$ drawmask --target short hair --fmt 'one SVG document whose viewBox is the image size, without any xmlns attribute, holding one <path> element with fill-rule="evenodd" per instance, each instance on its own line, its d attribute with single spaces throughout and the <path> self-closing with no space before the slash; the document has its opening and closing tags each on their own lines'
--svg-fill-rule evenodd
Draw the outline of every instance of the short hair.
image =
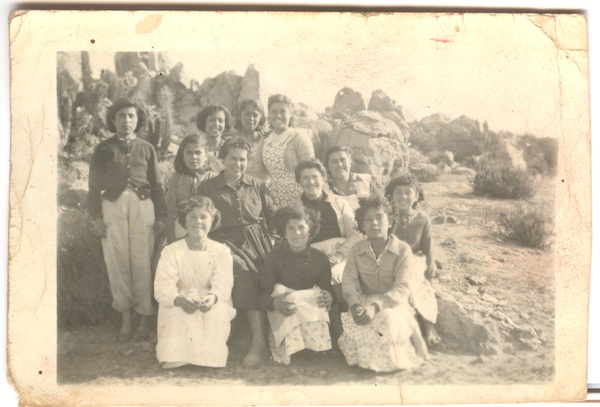
<svg viewBox="0 0 600 407">
<path fill-rule="evenodd" d="M 263 106 L 259 100 L 255 99 L 247 98 L 249 99 L 245 99 L 240 103 L 238 111 L 238 117 L 235 122 L 234 127 L 235 129 L 240 130 L 242 129 L 241 116 L 244 111 L 248 108 L 253 108 L 260 112 L 261 117 L 255 129 L 254 130 L 262 128 L 266 122 L 266 118 Z"/>
<path fill-rule="evenodd" d="M 294 121 L 293 117 L 294 115 L 294 106 L 291 100 L 288 96 L 281 94 L 273 94 L 275 95 L 271 95 L 268 99 L 268 110 L 270 111 L 273 104 L 277 103 L 281 103 L 289 105 L 290 109 L 290 120 L 288 124 L 289 127 L 293 127 Z"/>
<path fill-rule="evenodd" d="M 316 225 L 314 222 L 305 210 L 303 206 L 299 204 L 293 204 L 277 209 L 274 215 L 274 222 L 277 234 L 281 237 L 285 239 L 285 232 L 287 225 L 290 220 L 305 220 L 309 228 L 309 238 L 315 235 Z"/>
<path fill-rule="evenodd" d="M 210 104 L 205 107 L 198 113 L 197 120 L 197 128 L 203 132 L 207 131 L 206 130 L 206 122 L 209 116 L 219 112 L 223 112 L 225 117 L 225 123 L 224 127 L 223 134 L 227 133 L 232 127 L 233 120 L 231 114 L 228 109 L 224 106 L 219 104 Z"/>
<path fill-rule="evenodd" d="M 242 137 L 231 137 L 226 139 L 225 139 L 222 145 L 219 150 L 218 155 L 218 159 L 224 159 L 229 153 L 232 149 L 239 149 L 247 151 L 249 156 L 252 148 Z"/>
<path fill-rule="evenodd" d="M 180 144 L 174 161 L 174 165 L 175 171 L 179 174 L 186 174 L 190 175 L 190 171 L 187 167 L 184 162 L 184 151 L 187 146 L 191 144 L 199 144 L 206 155 L 206 150 L 204 144 L 204 140 L 197 134 L 192 134 L 183 138 Z"/>
<path fill-rule="evenodd" d="M 212 219 L 211 231 L 217 229 L 220 225 L 221 215 L 219 210 L 214 205 L 211 199 L 208 197 L 200 195 L 196 195 L 181 202 L 177 208 L 177 222 L 184 228 L 186 228 L 186 217 L 193 209 L 198 208 L 205 210 L 212 216 L 213 220 Z"/>
<path fill-rule="evenodd" d="M 107 114 L 107 127 L 110 132 L 115 133 L 117 132 L 114 122 L 116 115 L 121 109 L 131 107 L 135 107 L 138 121 L 137 120 L 137 125 L 134 131 L 136 133 L 141 129 L 145 128 L 146 124 L 147 116 L 146 111 L 142 107 L 140 103 L 130 98 L 120 98 L 114 103 L 109 107 Z"/>
<path fill-rule="evenodd" d="M 417 195 L 417 201 L 413 205 L 413 209 L 415 209 L 418 203 L 424 200 L 424 194 L 421 186 L 415 176 L 409 173 L 404 175 L 397 177 L 391 180 L 385 188 L 385 197 L 391 202 L 393 202 L 393 198 L 394 190 L 399 186 L 406 186 L 411 188 L 415 188 Z"/>
<path fill-rule="evenodd" d="M 357 224 L 357 228 L 360 233 L 365 234 L 365 232 L 362 228 L 362 224 L 367 210 L 372 208 L 379 209 L 383 209 L 385 213 L 389 216 L 390 209 L 388 203 L 384 197 L 380 195 L 374 195 L 364 198 L 359 198 L 359 206 L 355 212 L 355 220 Z"/>
<path fill-rule="evenodd" d="M 338 152 L 343 152 L 347 154 L 350 158 L 352 161 L 352 156 L 353 152 L 351 148 L 347 146 L 330 146 L 325 152 L 323 158 L 323 163 L 327 170 L 329 170 L 329 158 L 331 154 Z"/>
<path fill-rule="evenodd" d="M 324 179 L 328 178 L 327 177 L 327 171 L 322 163 L 317 159 L 314 158 L 310 159 L 303 160 L 298 163 L 294 169 L 295 177 L 297 183 L 300 183 L 301 172 L 306 169 L 312 169 L 312 168 L 316 169 L 320 172 Z"/>
</svg>

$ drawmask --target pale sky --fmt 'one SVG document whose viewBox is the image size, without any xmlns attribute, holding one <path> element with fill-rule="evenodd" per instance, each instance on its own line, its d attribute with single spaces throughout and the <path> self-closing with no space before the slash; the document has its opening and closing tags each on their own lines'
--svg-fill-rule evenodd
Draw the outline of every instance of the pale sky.
<svg viewBox="0 0 600 407">
<path fill-rule="evenodd" d="M 587 81 L 587 57 L 583 52 L 563 50 L 581 48 L 582 38 L 573 29 L 583 19 L 564 18 L 557 22 L 553 19 L 545 19 L 545 30 L 559 36 L 558 49 L 553 40 L 526 15 L 423 14 L 390 22 L 385 15 L 340 17 L 338 25 L 318 23 L 320 16 L 309 16 L 303 21 L 276 20 L 271 24 L 253 25 L 245 19 L 232 21 L 230 26 L 222 19 L 211 27 L 211 38 L 201 38 L 195 47 L 188 46 L 185 50 L 167 50 L 172 59 L 183 61 L 185 75 L 200 82 L 229 69 L 243 75 L 248 65 L 253 64 L 260 74 L 262 99 L 264 103 L 271 93 L 286 93 L 295 102 L 303 102 L 319 112 L 332 105 L 337 91 L 346 86 L 361 92 L 367 105 L 372 92 L 380 88 L 398 102 L 408 113 L 410 117 L 419 119 L 433 113 L 443 113 L 453 118 L 464 114 L 483 123 L 486 119 L 493 131 L 507 130 L 517 134 L 528 132 L 538 136 L 558 137 L 556 122 L 560 117 L 561 76 L 576 75 Z M 111 55 L 99 54 L 91 59 L 97 73 L 102 67 L 114 70 Z M 571 57 L 569 64 L 557 63 L 558 53 L 566 53 Z M 234 23 L 244 38 L 232 38 Z M 192 49 L 202 47 L 202 53 Z"/>
</svg>

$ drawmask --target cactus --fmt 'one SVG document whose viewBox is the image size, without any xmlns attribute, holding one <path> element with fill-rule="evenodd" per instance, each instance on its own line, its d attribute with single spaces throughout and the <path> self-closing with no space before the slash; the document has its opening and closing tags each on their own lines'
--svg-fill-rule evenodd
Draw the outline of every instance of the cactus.
<svg viewBox="0 0 600 407">
<path fill-rule="evenodd" d="M 159 158 L 165 155 L 171 142 L 173 123 L 173 104 L 174 106 L 173 94 L 168 86 L 162 86 L 157 95 L 157 105 L 160 116 L 159 125 L 159 129 L 160 135 L 157 144 Z"/>
</svg>

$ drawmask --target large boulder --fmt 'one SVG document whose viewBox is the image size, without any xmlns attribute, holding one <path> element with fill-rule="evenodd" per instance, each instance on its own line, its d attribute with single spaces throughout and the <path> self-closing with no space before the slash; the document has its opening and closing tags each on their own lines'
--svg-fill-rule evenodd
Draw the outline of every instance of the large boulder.
<svg viewBox="0 0 600 407">
<path fill-rule="evenodd" d="M 60 140 L 62 145 L 67 143 L 71 130 L 73 110 L 73 104 L 77 95 L 82 90 L 82 54 L 79 52 L 57 52 L 57 100 L 59 124 L 61 129 Z"/>
<path fill-rule="evenodd" d="M 515 146 L 523 152 L 523 157 L 527 165 L 527 169 L 537 173 L 546 174 L 555 174 L 558 160 L 558 139 L 546 137 L 537 137 L 530 135 L 519 136 Z"/>
<path fill-rule="evenodd" d="M 402 107 L 381 90 L 373 92 L 369 101 L 368 108 L 369 111 L 376 111 L 381 113 L 385 117 L 395 122 L 403 132 L 408 132 L 409 127 L 406 123 Z"/>
<path fill-rule="evenodd" d="M 418 121 L 417 125 L 421 126 L 425 132 L 432 133 L 437 133 L 442 127 L 450 122 L 450 117 L 446 115 L 440 113 L 436 113 L 425 117 Z"/>
<path fill-rule="evenodd" d="M 436 133 L 437 142 L 440 150 L 445 150 L 453 152 L 455 161 L 460 162 L 475 155 L 479 155 L 481 151 L 480 147 L 481 139 L 481 130 L 478 121 L 473 120 L 465 116 L 461 116 L 447 124 L 443 125 Z"/>
<path fill-rule="evenodd" d="M 260 76 L 258 71 L 250 64 L 247 69 L 240 83 L 240 86 L 238 99 L 238 103 L 236 107 L 245 99 L 253 99 L 260 100 L 261 95 L 260 92 Z"/>
<path fill-rule="evenodd" d="M 131 71 L 137 76 L 142 76 L 146 75 L 151 71 L 158 73 L 156 74 L 168 75 L 172 67 L 172 63 L 167 53 L 161 52 L 116 52 L 114 58 L 116 73 L 119 76 L 123 76 L 127 72 Z"/>
<path fill-rule="evenodd" d="M 240 88 L 243 77 L 232 71 L 225 71 L 213 78 L 208 78 L 204 80 L 198 91 L 196 96 L 199 100 L 201 106 L 205 106 L 209 104 L 220 104 L 226 107 L 233 114 L 235 114 L 237 110 L 237 104 L 240 92 Z"/>
<path fill-rule="evenodd" d="M 336 126 L 333 130 L 328 140 L 327 145 L 342 145 L 351 147 L 353 151 L 353 157 L 352 170 L 356 172 L 373 174 L 384 184 L 392 177 L 405 173 L 408 168 L 409 154 L 407 142 L 397 125 L 389 119 L 385 119 L 378 112 L 360 111 Z"/>
<path fill-rule="evenodd" d="M 338 114 L 344 117 L 350 116 L 359 111 L 365 110 L 366 108 L 365 103 L 363 97 L 360 92 L 355 91 L 349 87 L 345 87 L 338 92 L 335 97 L 334 103 L 331 112 L 334 117 Z"/>
</svg>

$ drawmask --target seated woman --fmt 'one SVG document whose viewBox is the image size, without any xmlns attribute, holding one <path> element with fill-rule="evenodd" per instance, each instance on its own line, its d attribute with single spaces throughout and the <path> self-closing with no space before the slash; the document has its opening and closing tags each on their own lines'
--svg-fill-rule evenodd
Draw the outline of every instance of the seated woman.
<svg viewBox="0 0 600 407">
<path fill-rule="evenodd" d="M 274 211 L 271 197 L 265 184 L 260 180 L 245 174 L 248 161 L 249 145 L 239 138 L 228 138 L 221 147 L 219 157 L 222 161 L 224 170 L 218 175 L 201 183 L 197 193 L 210 197 L 222 216 L 221 225 L 210 234 L 211 238 L 229 246 L 233 254 L 234 285 L 232 295 L 235 308 L 244 311 L 247 315 L 252 337 L 250 348 L 243 361 L 244 366 L 256 366 L 269 356 L 266 337 L 267 327 L 266 314 L 258 302 L 259 284 L 262 260 L 271 249 L 271 242 L 269 234 L 271 218 Z"/>
<path fill-rule="evenodd" d="M 380 187 L 373 176 L 369 174 L 360 174 L 351 172 L 352 154 L 351 148 L 344 146 L 332 146 L 327 149 L 325 153 L 323 162 L 329 174 L 328 184 L 332 193 L 345 199 L 349 202 L 353 210 L 358 209 L 358 202 L 359 198 L 364 198 L 375 195 L 381 194 Z"/>
<path fill-rule="evenodd" d="M 230 331 L 230 322 L 236 314 L 231 302 L 231 293 L 233 284 L 232 257 L 227 247 L 208 238 L 209 231 L 218 226 L 220 217 L 211 200 L 202 196 L 195 196 L 181 203 L 178 208 L 178 221 L 187 231 L 186 237 L 169 245 L 163 249 L 157 268 L 154 284 L 155 297 L 159 304 L 157 327 L 157 358 L 162 368 L 172 368 L 190 364 L 211 367 L 225 367 L 228 355 L 227 341 Z"/>
<path fill-rule="evenodd" d="M 285 239 L 282 245 L 269 253 L 264 262 L 260 285 L 261 291 L 260 300 L 267 313 L 271 328 L 269 339 L 272 356 L 276 362 L 288 365 L 292 354 L 305 349 L 320 351 L 331 349 L 332 345 L 329 330 L 329 319 L 340 319 L 339 312 L 327 315 L 333 303 L 333 292 L 331 284 L 331 270 L 327 256 L 308 245 L 311 228 L 302 206 L 289 206 L 278 209 L 274 217 L 278 233 Z"/>
<path fill-rule="evenodd" d="M 295 172 L 296 180 L 302 188 L 303 192 L 301 201 L 307 213 L 317 225 L 317 231 L 311 242 L 311 246 L 323 252 L 328 256 L 332 269 L 332 285 L 340 284 L 346 259 L 353 245 L 364 237 L 357 231 L 352 209 L 348 202 L 324 190 L 326 171 L 321 162 L 315 159 L 301 161 L 296 167 Z"/>
<path fill-rule="evenodd" d="M 367 235 L 366 239 L 353 246 L 343 276 L 342 288 L 344 297 L 350 309 L 351 317 L 347 314 L 341 316 L 345 331 L 337 342 L 349 365 L 355 365 L 378 372 L 386 372 L 417 367 L 428 358 L 428 352 L 412 309 L 408 302 L 411 282 L 410 269 L 411 251 L 408 245 L 389 233 L 388 207 L 384 199 L 379 196 L 359 200 L 359 208 L 356 212 L 356 219 L 361 231 Z"/>
<path fill-rule="evenodd" d="M 429 282 L 436 274 L 436 265 L 433 253 L 433 245 L 430 220 L 427 213 L 417 209 L 418 202 L 423 201 L 424 197 L 423 191 L 414 175 L 408 174 L 391 180 L 386 187 L 385 196 L 393 205 L 393 220 L 392 233 L 410 246 L 414 255 L 413 264 L 413 274 L 415 278 L 415 283 L 412 289 L 410 301 L 417 311 L 423 327 L 423 334 L 428 345 L 436 345 L 442 340 L 435 326 L 438 312 L 435 291 Z"/>
</svg>

